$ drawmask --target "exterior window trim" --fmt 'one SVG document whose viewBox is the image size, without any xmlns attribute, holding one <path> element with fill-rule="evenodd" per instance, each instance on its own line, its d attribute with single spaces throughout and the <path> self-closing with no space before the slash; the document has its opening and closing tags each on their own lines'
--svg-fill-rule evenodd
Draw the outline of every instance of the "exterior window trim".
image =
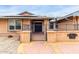
<svg viewBox="0 0 79 59">
<path fill-rule="evenodd" d="M 50 22 L 49 23 L 49 29 L 52 30 L 57 30 L 58 28 L 57 29 L 58 25 L 55 23 L 57 22 Z M 52 29 L 51 27 L 51 23 L 52 23 Z"/>
<path fill-rule="evenodd" d="M 22 30 L 22 20 L 20 19 L 8 19 L 8 31 L 19 31 Z M 21 24 L 21 29 L 16 29 L 16 20 L 20 20 Z M 14 29 L 12 30 L 10 28 L 10 22 L 9 24 L 10 20 L 13 20 L 14 22 Z"/>
<path fill-rule="evenodd" d="M 49 22 L 49 29 L 54 29 L 54 24 L 55 23 L 51 22 Z M 51 28 L 51 25 L 52 25 L 53 28 Z M 52 24 L 50 23 L 54 23 Z"/>
</svg>

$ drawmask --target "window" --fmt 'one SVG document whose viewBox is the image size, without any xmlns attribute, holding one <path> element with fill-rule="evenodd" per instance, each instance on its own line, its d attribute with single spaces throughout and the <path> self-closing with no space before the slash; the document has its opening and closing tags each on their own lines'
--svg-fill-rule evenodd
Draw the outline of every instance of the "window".
<svg viewBox="0 0 79 59">
<path fill-rule="evenodd" d="M 58 24 L 56 24 L 56 29 L 58 29 Z"/>
<path fill-rule="evenodd" d="M 15 19 L 9 19 L 8 23 L 9 25 L 9 30 L 21 30 L 21 20 Z"/>
<path fill-rule="evenodd" d="M 54 24 L 55 23 L 51 22 L 49 24 L 49 29 L 54 29 Z"/>
<path fill-rule="evenodd" d="M 21 29 L 21 21 L 20 20 L 16 20 L 16 29 Z"/>
<path fill-rule="evenodd" d="M 14 30 L 15 26 L 15 24 L 14 20 L 9 20 L 9 28 L 10 30 Z"/>
</svg>

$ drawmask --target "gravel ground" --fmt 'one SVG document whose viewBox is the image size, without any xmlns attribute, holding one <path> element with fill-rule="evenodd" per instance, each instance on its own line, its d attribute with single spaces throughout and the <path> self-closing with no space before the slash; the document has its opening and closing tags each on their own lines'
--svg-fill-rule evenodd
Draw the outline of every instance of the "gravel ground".
<svg viewBox="0 0 79 59">
<path fill-rule="evenodd" d="M 17 49 L 20 43 L 19 40 L 16 40 L 19 38 L 15 37 L 11 38 L 5 37 L 0 37 L 0 54 L 5 54 L 3 53 L 8 54 L 13 54 L 17 53 Z"/>
</svg>

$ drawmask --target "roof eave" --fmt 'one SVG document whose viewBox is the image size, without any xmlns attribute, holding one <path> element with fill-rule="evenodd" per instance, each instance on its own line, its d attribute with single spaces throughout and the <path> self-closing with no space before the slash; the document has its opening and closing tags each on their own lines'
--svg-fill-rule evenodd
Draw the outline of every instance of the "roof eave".
<svg viewBox="0 0 79 59">
<path fill-rule="evenodd" d="M 0 17 L 0 19 L 4 19 L 7 18 L 5 19 L 13 18 L 24 19 L 53 19 L 50 17 Z"/>
</svg>

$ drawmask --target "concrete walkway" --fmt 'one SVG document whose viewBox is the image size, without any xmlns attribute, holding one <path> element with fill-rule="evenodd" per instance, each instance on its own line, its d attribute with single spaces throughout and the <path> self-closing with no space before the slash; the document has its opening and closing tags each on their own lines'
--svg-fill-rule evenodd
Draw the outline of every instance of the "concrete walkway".
<svg viewBox="0 0 79 59">
<path fill-rule="evenodd" d="M 59 54 L 57 53 L 66 54 L 79 54 L 79 42 L 56 42 L 58 43 L 50 44 L 53 48 L 55 53 L 56 53 Z"/>
<path fill-rule="evenodd" d="M 34 53 L 41 54 L 39 53 L 44 54 L 52 54 L 50 53 L 55 54 L 53 53 L 60 54 L 65 54 L 63 53 L 67 54 L 71 54 L 72 52 L 72 54 L 79 53 L 79 42 L 58 42 L 54 43 L 40 42 L 33 42 L 29 43 L 21 43 L 18 49 L 18 53 L 30 53 L 30 54 Z"/>
<path fill-rule="evenodd" d="M 31 54 L 29 53 L 34 54 L 34 53 L 37 54 L 41 54 L 39 53 L 45 54 L 49 54 L 53 53 L 53 50 L 50 45 L 49 45 L 45 42 L 33 42 L 29 43 L 25 43 L 27 44 L 23 43 L 21 44 L 18 49 L 18 53 L 24 53 Z"/>
</svg>

